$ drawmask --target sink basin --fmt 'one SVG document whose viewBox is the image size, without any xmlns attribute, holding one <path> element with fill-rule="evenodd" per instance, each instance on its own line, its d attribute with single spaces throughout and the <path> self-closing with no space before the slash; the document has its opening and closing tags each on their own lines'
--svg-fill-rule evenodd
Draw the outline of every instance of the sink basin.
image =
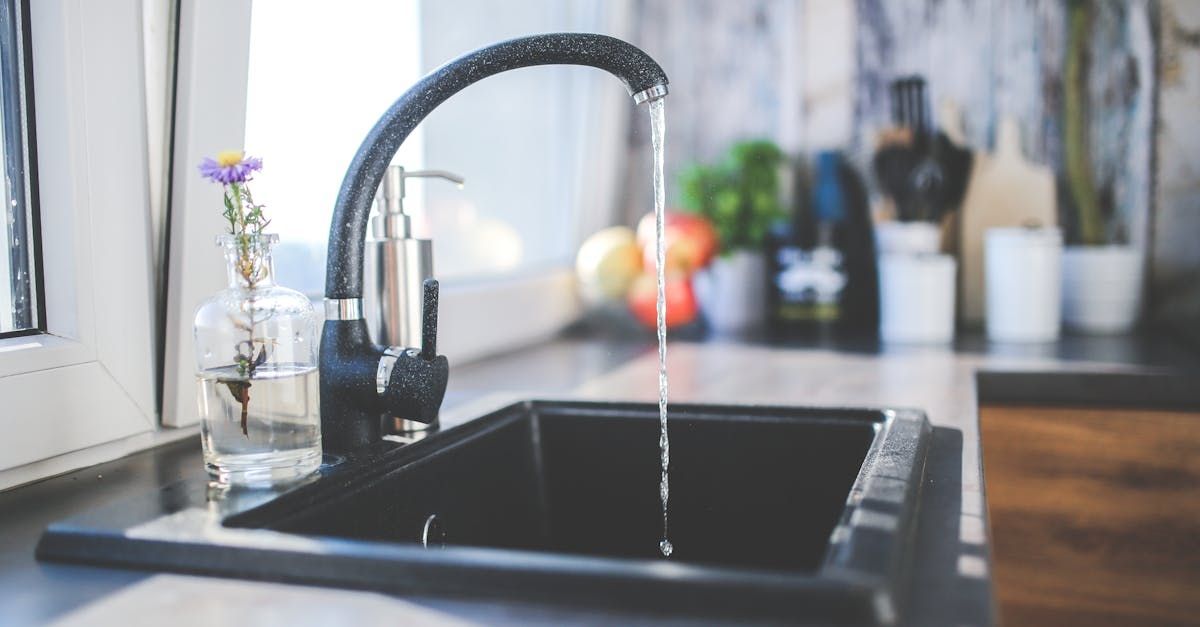
<svg viewBox="0 0 1200 627">
<path fill-rule="evenodd" d="M 659 494 L 658 421 L 656 405 L 533 401 L 517 404 L 411 445 L 387 450 L 328 469 L 320 479 L 282 494 L 214 505 L 192 487 L 180 485 L 160 516 L 131 521 L 127 506 L 51 526 L 38 549 L 41 557 L 405 592 L 517 597 L 599 606 L 827 621 L 888 624 L 899 620 L 929 432 L 928 423 L 920 412 L 683 405 L 671 406 L 670 539 L 676 550 L 668 560 L 657 552 L 663 524 Z"/>
</svg>

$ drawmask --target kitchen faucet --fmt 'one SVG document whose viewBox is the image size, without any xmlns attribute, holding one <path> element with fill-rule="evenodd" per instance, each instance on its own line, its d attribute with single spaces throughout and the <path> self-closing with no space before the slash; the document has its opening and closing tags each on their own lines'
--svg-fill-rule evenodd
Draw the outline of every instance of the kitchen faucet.
<svg viewBox="0 0 1200 627">
<path fill-rule="evenodd" d="M 554 33 L 517 38 L 473 51 L 436 69 L 416 83 L 387 110 L 366 137 L 349 166 L 338 195 L 330 228 L 325 289 L 325 320 L 320 347 L 320 388 L 323 443 L 327 452 L 345 452 L 380 440 L 380 415 L 399 415 L 425 424 L 436 420 L 448 380 L 448 360 L 436 353 L 438 285 L 434 279 L 423 282 L 421 347 L 388 347 L 372 343 L 362 308 L 364 248 L 372 201 L 389 164 L 408 134 L 437 106 L 467 86 L 495 74 L 524 67 L 561 64 L 590 66 L 610 72 L 624 83 L 636 105 L 666 96 L 668 80 L 662 68 L 641 50 L 622 40 L 602 35 L 582 33 Z"/>
</svg>

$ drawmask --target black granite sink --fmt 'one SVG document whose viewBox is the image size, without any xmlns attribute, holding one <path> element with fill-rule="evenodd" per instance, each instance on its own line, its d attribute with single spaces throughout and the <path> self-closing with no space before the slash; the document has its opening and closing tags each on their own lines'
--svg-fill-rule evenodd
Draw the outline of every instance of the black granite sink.
<svg viewBox="0 0 1200 627">
<path fill-rule="evenodd" d="M 900 617 L 930 427 L 918 412 L 672 405 L 671 422 L 670 560 L 657 552 L 661 534 L 657 406 L 638 404 L 530 402 L 518 404 L 406 447 L 380 451 L 326 470 L 323 478 L 280 495 L 242 494 L 216 498 L 193 485 L 173 486 L 174 496 L 157 495 L 157 508 L 118 506 L 50 527 L 38 550 L 44 558 L 408 592 L 519 597 L 595 606 L 769 617 L 818 622 L 893 623 Z"/>
</svg>

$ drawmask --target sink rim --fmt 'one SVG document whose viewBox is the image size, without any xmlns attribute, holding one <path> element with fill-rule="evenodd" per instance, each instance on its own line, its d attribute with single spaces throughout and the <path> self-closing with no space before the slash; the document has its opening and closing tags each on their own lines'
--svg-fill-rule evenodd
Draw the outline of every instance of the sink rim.
<svg viewBox="0 0 1200 627">
<path fill-rule="evenodd" d="M 416 544 L 281 532 L 265 528 L 266 523 L 343 491 L 346 484 L 375 481 L 410 464 L 426 462 L 464 442 L 531 415 L 567 412 L 632 418 L 657 415 L 657 404 L 633 402 L 529 400 L 514 403 L 415 443 L 399 447 L 375 447 L 344 464 L 323 469 L 323 478 L 215 519 L 220 529 L 199 530 L 164 524 L 160 530 L 144 523 L 132 537 L 129 525 L 100 525 L 84 516 L 54 524 L 44 533 L 38 548 L 39 559 L 184 571 L 338 586 L 491 596 L 477 584 L 464 584 L 461 591 L 421 581 L 423 570 L 471 575 L 467 580 L 485 579 L 502 594 L 522 594 L 521 580 L 540 577 L 554 583 L 566 578 L 630 592 L 642 587 L 681 590 L 695 597 L 699 589 L 795 601 L 799 592 L 853 599 L 871 606 L 876 622 L 891 622 L 903 609 L 917 513 L 931 428 L 923 413 L 915 410 L 673 403 L 672 414 L 681 418 L 872 423 L 876 431 L 829 540 L 820 567 L 814 572 L 769 571 L 747 567 L 507 548 L 454 546 L 431 552 Z M 181 487 L 190 494 L 178 510 L 205 500 L 192 488 Z M 347 561 L 348 567 L 330 572 L 328 561 Z M 293 568 L 263 565 L 276 557 Z M 310 570 L 294 569 L 300 562 L 316 566 Z M 354 571 L 370 569 L 365 578 Z"/>
</svg>

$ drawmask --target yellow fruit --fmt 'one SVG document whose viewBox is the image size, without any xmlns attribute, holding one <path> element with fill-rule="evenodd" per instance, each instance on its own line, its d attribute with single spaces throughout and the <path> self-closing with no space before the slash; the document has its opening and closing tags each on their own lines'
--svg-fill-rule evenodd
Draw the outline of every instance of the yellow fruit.
<svg viewBox="0 0 1200 627">
<path fill-rule="evenodd" d="M 623 300 L 632 282 L 642 270 L 642 255 L 637 243 L 636 233 L 628 227 L 616 226 L 601 230 L 589 237 L 580 248 L 576 260 L 576 269 L 582 292 L 586 299 L 593 302 Z"/>
</svg>

